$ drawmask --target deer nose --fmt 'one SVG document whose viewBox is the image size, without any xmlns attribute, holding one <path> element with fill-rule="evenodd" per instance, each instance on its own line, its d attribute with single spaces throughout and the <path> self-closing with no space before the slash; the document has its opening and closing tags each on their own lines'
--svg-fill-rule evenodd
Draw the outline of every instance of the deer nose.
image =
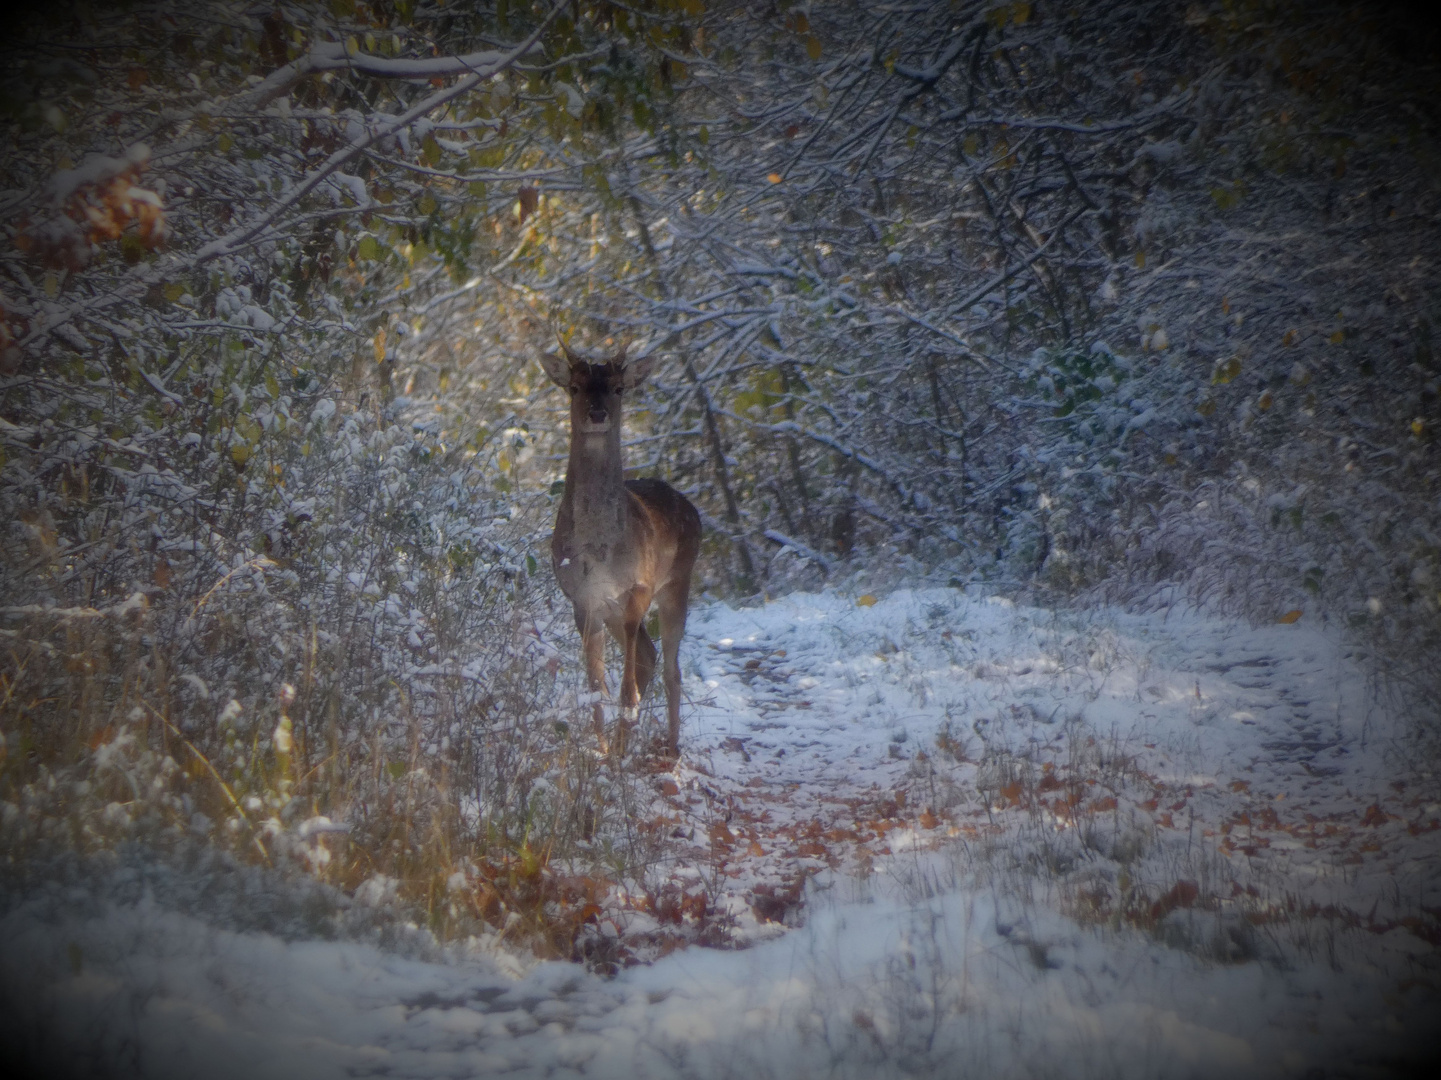
<svg viewBox="0 0 1441 1080">
<path fill-rule="evenodd" d="M 602 408 L 593 408 L 589 410 L 589 418 L 592 424 L 601 424 L 605 422 L 607 418 L 607 411 Z"/>
</svg>

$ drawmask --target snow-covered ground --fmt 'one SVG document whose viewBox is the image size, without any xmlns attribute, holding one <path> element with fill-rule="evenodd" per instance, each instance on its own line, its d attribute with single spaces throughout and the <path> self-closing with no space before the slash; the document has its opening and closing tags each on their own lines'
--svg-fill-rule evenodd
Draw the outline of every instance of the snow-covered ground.
<svg viewBox="0 0 1441 1080">
<path fill-rule="evenodd" d="M 1255 629 L 1190 611 L 1054 613 L 942 589 L 884 596 L 801 595 L 753 608 L 697 607 L 683 657 L 690 699 L 679 767 L 655 778 L 650 830 L 664 838 L 668 884 L 642 905 L 614 896 L 593 935 L 613 956 L 649 960 L 607 979 L 566 963 L 535 964 L 485 944 L 430 963 L 360 944 L 238 933 L 154 899 L 113 903 L 82 889 L 39 889 L 0 920 L 7 1041 L 31 1029 L 30 1061 L 98 1062 L 147 1076 L 412 1076 L 765 1077 L 905 1075 L 1106 1077 L 1387 1075 L 1441 1056 L 1431 1036 L 1441 999 L 1441 831 L 1436 778 L 1408 755 L 1403 720 L 1382 710 L 1336 638 L 1300 619 Z M 696 940 L 748 948 L 676 947 Z"/>
</svg>

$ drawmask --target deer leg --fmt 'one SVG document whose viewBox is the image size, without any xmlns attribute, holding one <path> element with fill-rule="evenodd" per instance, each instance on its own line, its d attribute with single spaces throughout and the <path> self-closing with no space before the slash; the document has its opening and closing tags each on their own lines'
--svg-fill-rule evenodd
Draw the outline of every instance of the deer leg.
<svg viewBox="0 0 1441 1080">
<path fill-rule="evenodd" d="M 637 700 L 644 698 L 653 679 L 657 658 L 657 651 L 642 620 L 635 633 L 635 651 Z"/>
<path fill-rule="evenodd" d="M 650 606 L 651 592 L 638 586 L 626 597 L 622 618 L 609 622 L 609 628 L 622 647 L 624 662 L 619 699 L 621 707 L 618 742 L 623 746 L 625 726 L 635 718 L 640 696 L 638 681 L 638 665 L 645 662 L 649 674 L 654 672 L 655 649 L 643 627 L 644 616 Z M 646 643 L 643 647 L 638 642 L 642 637 Z"/>
<path fill-rule="evenodd" d="M 581 635 L 588 687 L 592 694 L 607 694 L 604 664 L 604 632 L 600 621 L 586 613 L 577 605 L 574 610 L 577 627 Z M 592 706 L 593 723 L 598 734 L 603 737 L 604 717 L 601 702 L 597 699 Z"/>
<path fill-rule="evenodd" d="M 680 720 L 681 677 L 678 660 L 679 646 L 684 635 L 688 604 L 689 581 L 681 580 L 668 585 L 656 595 L 661 627 L 663 659 L 663 675 L 667 707 L 667 750 L 671 757 L 677 757 Z"/>
<path fill-rule="evenodd" d="M 645 615 L 649 608 L 652 596 L 651 591 L 638 586 L 627 596 L 622 617 L 612 622 L 609 627 L 623 649 L 624 665 L 620 693 L 620 703 L 623 708 L 633 709 L 638 706 L 642 687 L 647 684 L 654 670 L 655 650 L 643 625 Z"/>
</svg>

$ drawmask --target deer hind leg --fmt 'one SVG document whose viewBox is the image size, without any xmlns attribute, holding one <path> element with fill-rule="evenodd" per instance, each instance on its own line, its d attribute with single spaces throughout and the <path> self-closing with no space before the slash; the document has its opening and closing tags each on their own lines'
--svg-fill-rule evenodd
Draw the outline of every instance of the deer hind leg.
<svg viewBox="0 0 1441 1080">
<path fill-rule="evenodd" d="M 641 694 L 653 675 L 656 656 L 654 646 L 644 628 L 644 618 L 650 606 L 652 594 L 649 590 L 636 586 L 626 599 L 622 616 L 608 625 L 622 647 L 624 658 L 624 666 L 619 701 L 624 708 L 633 709 L 638 705 Z"/>
<path fill-rule="evenodd" d="M 677 757 L 680 722 L 681 677 L 678 660 L 679 647 L 684 635 L 688 604 L 689 581 L 685 580 L 669 584 L 657 594 L 662 640 L 663 664 L 663 679 L 666 693 L 667 713 L 667 750 L 671 757 Z"/>
</svg>

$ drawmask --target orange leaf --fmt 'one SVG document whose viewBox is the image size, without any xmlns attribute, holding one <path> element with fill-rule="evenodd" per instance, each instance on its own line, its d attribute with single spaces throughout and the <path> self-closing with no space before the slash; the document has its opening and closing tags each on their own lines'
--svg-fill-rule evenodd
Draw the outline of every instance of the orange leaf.
<svg viewBox="0 0 1441 1080">
<path fill-rule="evenodd" d="M 920 816 L 919 821 L 922 827 L 928 830 L 936 828 L 939 824 L 939 820 L 935 814 L 927 807 Z"/>
<path fill-rule="evenodd" d="M 866 607 L 868 608 L 873 606 L 878 602 L 876 595 L 867 593 L 857 598 L 856 602 L 857 606 Z"/>
<path fill-rule="evenodd" d="M 768 181 L 772 184 L 777 184 L 781 183 L 783 178 L 778 172 L 770 172 L 767 177 Z"/>
<path fill-rule="evenodd" d="M 760 843 L 756 840 L 751 840 L 748 846 L 748 852 L 753 856 L 759 857 L 764 855 L 764 850 Z"/>
<path fill-rule="evenodd" d="M 1303 611 L 1300 609 L 1294 609 L 1280 616 L 1277 621 L 1282 624 L 1292 624 L 1298 621 L 1302 617 Z"/>
</svg>

